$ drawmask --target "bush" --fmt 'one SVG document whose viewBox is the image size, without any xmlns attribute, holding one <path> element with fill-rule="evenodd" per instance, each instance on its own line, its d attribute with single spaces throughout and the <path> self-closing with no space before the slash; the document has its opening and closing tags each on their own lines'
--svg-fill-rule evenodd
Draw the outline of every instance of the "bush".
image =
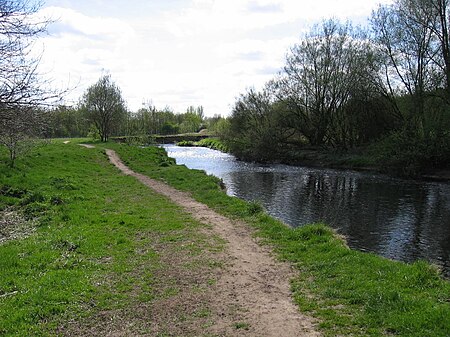
<svg viewBox="0 0 450 337">
<path fill-rule="evenodd" d="M 415 131 L 404 129 L 395 132 L 388 136 L 375 146 L 376 158 L 380 167 L 402 176 L 412 177 L 416 177 L 423 173 L 426 169 L 442 167 L 450 163 L 450 133 L 446 133 L 439 135 L 432 132 L 425 135 L 420 135 Z"/>
<path fill-rule="evenodd" d="M 175 144 L 178 146 L 185 147 L 196 146 L 195 142 L 194 141 L 190 141 L 184 140 L 182 141 L 180 141 Z"/>
</svg>

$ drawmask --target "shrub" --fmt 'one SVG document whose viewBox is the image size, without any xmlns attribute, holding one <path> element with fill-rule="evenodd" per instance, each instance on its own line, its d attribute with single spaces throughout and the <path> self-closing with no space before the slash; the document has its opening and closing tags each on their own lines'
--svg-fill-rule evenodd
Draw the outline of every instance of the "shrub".
<svg viewBox="0 0 450 337">
<path fill-rule="evenodd" d="M 194 146 L 196 145 L 194 141 L 190 141 L 184 140 L 183 141 L 177 142 L 176 145 L 178 146 L 187 147 Z"/>
<path fill-rule="evenodd" d="M 450 133 L 439 135 L 430 132 L 425 135 L 420 135 L 415 131 L 404 129 L 395 132 L 388 136 L 375 146 L 375 153 L 379 166 L 386 168 L 396 174 L 411 177 L 416 177 L 423 173 L 426 169 L 440 167 L 450 162 Z"/>
</svg>

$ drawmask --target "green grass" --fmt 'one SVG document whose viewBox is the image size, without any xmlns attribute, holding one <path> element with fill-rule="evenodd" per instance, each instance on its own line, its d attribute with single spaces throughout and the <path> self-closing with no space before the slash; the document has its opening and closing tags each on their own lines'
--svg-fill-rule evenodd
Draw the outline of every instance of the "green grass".
<svg viewBox="0 0 450 337">
<path fill-rule="evenodd" d="M 29 156 L 18 159 L 16 168 L 10 169 L 4 163 L 0 163 L 0 210 L 11 207 L 22 210 L 29 219 L 39 217 L 37 230 L 25 238 L 0 244 L 0 335 L 17 336 L 53 335 L 68 322 L 82 320 L 99 312 L 107 312 L 137 306 L 151 306 L 156 299 L 175 294 L 166 292 L 166 287 L 158 277 L 158 270 L 168 267 L 160 262 L 160 253 L 151 248 L 153 244 L 170 245 L 172 237 L 178 237 L 173 246 L 219 249 L 215 246 L 209 247 L 197 237 L 196 230 L 201 225 L 164 198 L 152 193 L 135 179 L 121 174 L 109 163 L 102 149 L 86 149 L 72 143 L 64 145 L 60 141 L 32 151 Z M 199 255 L 191 250 L 184 253 L 190 256 Z M 185 240 L 192 240 L 194 245 L 185 245 Z M 0 158 L 5 158 L 6 154 L 0 151 Z"/>
<path fill-rule="evenodd" d="M 293 296 L 301 309 L 319 318 L 321 327 L 326 335 L 391 336 L 450 336 L 450 283 L 442 278 L 435 268 L 424 262 L 409 264 L 393 261 L 371 254 L 351 250 L 326 225 L 311 225 L 296 229 L 291 229 L 261 211 L 254 205 L 226 195 L 220 189 L 218 179 L 205 175 L 202 171 L 189 170 L 182 166 L 173 165 L 161 166 L 166 160 L 164 151 L 157 148 L 141 149 L 117 145 L 112 145 L 126 162 L 135 170 L 166 182 L 181 190 L 190 191 L 196 199 L 229 216 L 243 219 L 255 227 L 266 243 L 272 245 L 281 259 L 291 262 L 299 270 L 299 276 L 292 281 Z"/>
</svg>

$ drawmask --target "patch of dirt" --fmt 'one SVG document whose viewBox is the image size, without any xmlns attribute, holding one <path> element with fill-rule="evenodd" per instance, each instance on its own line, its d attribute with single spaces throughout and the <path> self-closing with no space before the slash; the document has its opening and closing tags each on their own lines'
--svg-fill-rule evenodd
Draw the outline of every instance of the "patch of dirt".
<svg viewBox="0 0 450 337">
<path fill-rule="evenodd" d="M 58 329 L 58 335 L 71 336 L 202 336 L 205 328 L 211 325 L 211 292 L 210 281 L 216 278 L 217 265 L 210 261 L 216 261 L 217 254 L 209 248 L 217 246 L 217 239 L 193 232 L 191 228 L 173 233 L 152 235 L 150 244 L 147 236 L 140 234 L 142 238 L 137 238 L 137 242 L 144 240 L 136 252 L 138 256 L 143 256 L 139 263 L 133 266 L 133 278 L 138 281 L 134 289 L 127 292 L 129 302 L 127 306 L 120 305 L 117 309 L 100 311 L 91 316 L 80 319 L 68 321 Z M 150 261 L 145 257 L 151 247 L 158 255 L 157 261 Z M 114 289 L 116 280 L 101 280 L 105 285 Z M 202 242 L 200 250 L 193 252 L 192 248 L 197 245 Z M 85 309 L 89 312 L 89 303 Z M 174 236 L 181 239 L 172 240 Z M 94 302 L 91 307 L 96 307 Z M 119 281 L 122 275 L 118 275 Z"/>
<path fill-rule="evenodd" d="M 216 235 L 226 241 L 225 250 L 219 254 L 225 266 L 220 270 L 217 282 L 211 288 L 207 306 L 212 310 L 209 315 L 212 325 L 200 327 L 203 334 L 213 334 L 219 336 L 320 336 L 315 329 L 315 320 L 299 312 L 298 308 L 293 302 L 290 290 L 289 280 L 294 277 L 294 273 L 290 265 L 276 260 L 268 247 L 261 246 L 253 236 L 252 230 L 244 223 L 231 220 L 212 210 L 207 206 L 194 200 L 188 193 L 179 191 L 165 184 L 133 171 L 124 165 L 114 150 L 106 150 L 109 160 L 124 173 L 137 178 L 142 183 L 171 200 L 202 223 L 209 225 L 209 235 Z M 157 315 L 170 320 L 174 308 L 168 303 Z M 174 331 L 166 331 L 167 335 L 180 335 L 179 328 Z M 123 335 L 119 330 L 118 335 Z"/>
<path fill-rule="evenodd" d="M 0 212 L 0 245 L 8 241 L 19 239 L 27 237 L 33 233 L 36 229 L 36 225 L 35 221 L 30 220 L 26 220 L 20 213 L 11 208 L 8 208 Z"/>
<path fill-rule="evenodd" d="M 86 144 L 78 144 L 78 145 L 86 148 L 90 148 L 91 149 L 96 147 L 94 145 Z"/>
</svg>

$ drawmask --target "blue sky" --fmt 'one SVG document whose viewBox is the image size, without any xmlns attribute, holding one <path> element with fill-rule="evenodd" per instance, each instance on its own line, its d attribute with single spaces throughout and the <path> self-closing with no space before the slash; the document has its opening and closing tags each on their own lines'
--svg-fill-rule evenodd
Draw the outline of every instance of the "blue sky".
<svg viewBox="0 0 450 337">
<path fill-rule="evenodd" d="M 46 0 L 40 14 L 57 20 L 49 28 L 49 33 L 40 40 L 42 54 L 41 69 L 57 86 L 74 88 L 67 97 L 67 103 L 76 102 L 83 92 L 105 72 L 110 73 L 113 79 L 120 87 L 130 109 L 137 110 L 148 101 L 160 108 L 169 105 L 175 112 L 184 112 L 189 105 L 203 105 L 207 116 L 217 114 L 228 115 L 237 96 L 249 87 L 260 88 L 282 68 L 287 49 L 295 43 L 299 42 L 302 35 L 314 24 L 330 16 L 362 24 L 379 2 L 387 3 L 391 0 L 174 0 L 126 1 L 110 0 Z"/>
</svg>

